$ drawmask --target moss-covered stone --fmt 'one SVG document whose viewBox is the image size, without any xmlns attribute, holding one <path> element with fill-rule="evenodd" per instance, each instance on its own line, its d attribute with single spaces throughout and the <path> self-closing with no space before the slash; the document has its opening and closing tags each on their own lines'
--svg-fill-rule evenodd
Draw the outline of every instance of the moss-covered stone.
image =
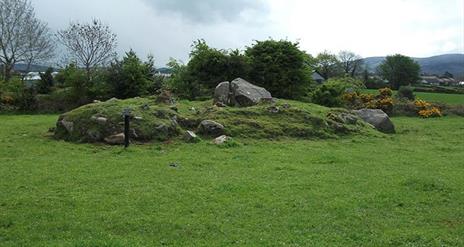
<svg viewBox="0 0 464 247">
<path fill-rule="evenodd" d="M 130 108 L 132 117 L 131 126 L 131 138 L 136 141 L 145 142 L 154 140 L 163 141 L 179 137 L 188 130 L 200 133 L 197 128 L 203 120 L 212 120 L 224 126 L 224 134 L 233 137 L 262 139 L 291 138 L 303 138 L 307 139 L 322 138 L 335 138 L 342 135 L 353 134 L 365 134 L 374 133 L 370 127 L 362 121 L 355 121 L 351 119 L 357 117 L 342 109 L 332 109 L 312 104 L 293 101 L 279 100 L 272 106 L 272 112 L 268 103 L 245 108 L 221 107 L 214 106 L 212 101 L 193 102 L 189 101 L 180 101 L 175 106 L 156 102 L 155 98 L 135 98 L 124 100 L 112 99 L 108 101 L 86 105 L 64 114 L 59 117 L 55 133 L 55 138 L 76 142 L 102 142 L 106 137 L 123 132 L 124 126 L 122 113 L 124 109 Z"/>
</svg>

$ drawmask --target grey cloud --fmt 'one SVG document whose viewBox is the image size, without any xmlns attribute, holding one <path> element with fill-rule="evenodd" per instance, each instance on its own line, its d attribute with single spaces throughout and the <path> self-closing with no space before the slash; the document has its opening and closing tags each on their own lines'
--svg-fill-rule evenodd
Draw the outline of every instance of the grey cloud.
<svg viewBox="0 0 464 247">
<path fill-rule="evenodd" d="M 170 13 L 178 14 L 187 20 L 203 24 L 221 22 L 221 21 L 232 22 L 236 21 L 242 12 L 247 11 L 252 11 L 261 14 L 267 14 L 269 11 L 268 3 L 263 0 L 187 0 L 143 0 L 151 6 L 159 13 L 165 14 Z"/>
</svg>

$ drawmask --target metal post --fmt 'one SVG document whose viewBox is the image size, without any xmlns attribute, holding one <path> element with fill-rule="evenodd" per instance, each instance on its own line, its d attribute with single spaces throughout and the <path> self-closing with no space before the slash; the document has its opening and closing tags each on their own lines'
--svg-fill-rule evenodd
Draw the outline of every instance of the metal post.
<svg viewBox="0 0 464 247">
<path fill-rule="evenodd" d="M 130 143 L 130 115 L 131 117 L 130 109 L 126 108 L 128 109 L 124 109 L 123 113 L 124 119 L 124 144 L 125 148 L 128 148 Z"/>
<path fill-rule="evenodd" d="M 130 126 L 130 117 L 129 115 L 125 115 L 124 118 L 124 124 L 125 122 L 124 129 L 125 140 L 124 142 L 125 148 L 128 148 L 130 141 L 130 132 L 129 134 Z"/>
</svg>

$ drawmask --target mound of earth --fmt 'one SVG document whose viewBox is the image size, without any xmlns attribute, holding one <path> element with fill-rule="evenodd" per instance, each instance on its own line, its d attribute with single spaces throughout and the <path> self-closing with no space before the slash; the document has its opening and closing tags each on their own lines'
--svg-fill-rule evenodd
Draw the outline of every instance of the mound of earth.
<svg viewBox="0 0 464 247">
<path fill-rule="evenodd" d="M 332 138 L 344 135 L 373 133 L 373 128 L 354 114 L 342 109 L 332 109 L 312 104 L 291 101 L 277 100 L 273 103 L 263 103 L 246 108 L 224 107 L 213 106 L 213 101 L 198 102 L 182 101 L 172 104 L 168 102 L 161 102 L 152 96 L 151 98 L 137 98 L 124 100 L 112 99 L 108 101 L 86 105 L 64 114 L 59 117 L 54 134 L 56 138 L 76 142 L 106 142 L 112 144 L 117 144 L 121 142 L 121 135 L 124 129 L 123 110 L 130 109 L 131 115 L 131 126 L 130 130 L 131 140 L 136 142 L 163 141 L 174 139 L 183 139 L 187 136 L 197 135 L 201 138 L 214 138 L 224 135 L 232 137 L 263 139 L 272 139 L 289 137 L 310 139 L 321 138 Z"/>
</svg>

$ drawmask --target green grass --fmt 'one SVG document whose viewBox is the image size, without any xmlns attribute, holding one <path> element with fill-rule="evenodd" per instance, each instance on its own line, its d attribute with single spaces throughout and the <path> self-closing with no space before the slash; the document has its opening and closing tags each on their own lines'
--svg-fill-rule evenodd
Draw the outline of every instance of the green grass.
<svg viewBox="0 0 464 247">
<path fill-rule="evenodd" d="M 197 144 L 156 144 L 133 146 L 129 150 L 101 145 L 75 144 L 52 140 L 46 132 L 55 123 L 57 115 L 18 116 L 2 116 L 0 120 L 0 246 L 249 246 L 464 246 L 464 131 L 463 118 L 449 117 L 436 119 L 394 118 L 398 134 L 389 136 L 367 137 L 351 137 L 314 141 L 294 140 L 268 141 L 236 140 L 242 144 L 231 148 L 218 147 L 205 142 Z"/>
<path fill-rule="evenodd" d="M 464 94 L 453 94 L 437 93 L 415 92 L 416 98 L 419 99 L 431 102 L 438 103 L 444 103 L 454 105 L 464 105 Z M 371 89 L 367 89 L 362 91 L 373 94 L 377 94 L 379 90 Z M 396 91 L 394 93 L 396 96 Z"/>
</svg>

